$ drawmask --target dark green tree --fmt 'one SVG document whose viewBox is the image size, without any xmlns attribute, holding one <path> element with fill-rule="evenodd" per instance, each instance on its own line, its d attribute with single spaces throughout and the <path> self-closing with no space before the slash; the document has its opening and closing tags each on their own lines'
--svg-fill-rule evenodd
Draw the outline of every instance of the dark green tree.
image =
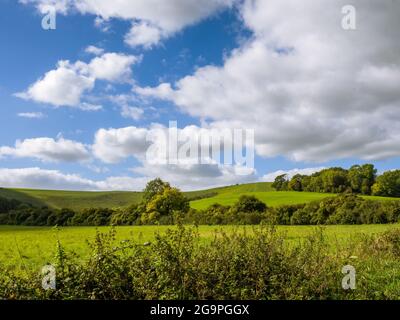
<svg viewBox="0 0 400 320">
<path fill-rule="evenodd" d="M 156 179 L 149 181 L 143 191 L 143 201 L 146 203 L 152 200 L 153 197 L 159 194 L 163 193 L 164 189 L 169 188 L 171 188 L 169 183 L 164 181 L 159 178 L 156 178 Z"/>
<path fill-rule="evenodd" d="M 288 190 L 295 191 L 303 191 L 303 180 L 305 177 L 305 176 L 298 174 L 297 174 L 292 177 L 293 178 L 289 181 L 288 186 Z"/>
<path fill-rule="evenodd" d="M 189 205 L 189 201 L 180 190 L 176 188 L 166 187 L 163 192 L 155 195 L 146 205 L 146 210 L 142 216 L 142 223 L 152 223 L 156 222 L 159 218 L 167 216 L 172 216 L 173 213 L 178 211 L 180 212 L 187 213 L 190 207 Z"/>
<path fill-rule="evenodd" d="M 372 186 L 375 182 L 376 176 L 376 170 L 372 164 L 366 164 L 361 166 L 359 165 L 355 165 L 350 168 L 348 172 L 348 178 L 350 186 L 353 192 L 357 193 L 366 194 L 366 195 L 371 194 L 371 190 Z"/>
<path fill-rule="evenodd" d="M 288 189 L 288 181 L 287 174 L 284 174 L 277 176 L 272 184 L 272 186 L 275 190 L 280 191 L 284 191 Z"/>
<path fill-rule="evenodd" d="M 263 212 L 267 209 L 267 205 L 263 202 L 258 199 L 254 196 L 246 195 L 242 195 L 236 203 L 234 204 L 233 209 L 237 212 L 242 212 L 246 213 L 255 212 Z"/>
<path fill-rule="evenodd" d="M 395 170 L 391 171 L 387 171 L 381 175 L 377 177 L 376 182 L 372 187 L 372 191 L 373 195 L 382 196 L 396 197 L 400 197 L 400 170 Z"/>
</svg>

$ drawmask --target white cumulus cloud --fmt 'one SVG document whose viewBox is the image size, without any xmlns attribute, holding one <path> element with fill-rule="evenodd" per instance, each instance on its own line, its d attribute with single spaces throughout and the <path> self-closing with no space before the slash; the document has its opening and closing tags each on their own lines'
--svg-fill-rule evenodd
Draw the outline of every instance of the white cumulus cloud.
<svg viewBox="0 0 400 320">
<path fill-rule="evenodd" d="M 121 114 L 123 117 L 132 119 L 137 121 L 141 119 L 144 113 L 143 109 L 137 107 L 133 107 L 125 105 L 121 107 Z"/>
<path fill-rule="evenodd" d="M 60 61 L 56 69 L 48 72 L 40 79 L 28 88 L 26 92 L 15 94 L 19 97 L 28 100 L 32 100 L 36 102 L 51 104 L 58 107 L 61 106 L 75 106 L 79 105 L 81 101 L 81 97 L 85 91 L 91 91 L 94 87 L 95 79 L 77 72 L 76 68 L 67 61 Z"/>
<path fill-rule="evenodd" d="M 91 45 L 87 47 L 86 46 L 85 52 L 91 54 L 98 56 L 98 55 L 102 55 L 104 53 L 104 49 Z"/>
<path fill-rule="evenodd" d="M 212 187 L 257 181 L 256 170 L 251 166 L 237 163 L 237 159 L 232 159 L 233 163 L 225 163 L 221 153 L 220 162 L 210 154 L 206 157 L 201 153 L 205 150 L 209 151 L 212 141 L 207 139 L 215 132 L 219 134 L 223 132 L 195 126 L 188 126 L 181 129 L 176 129 L 177 135 L 177 149 L 178 163 L 170 164 L 168 151 L 169 135 L 172 129 L 154 123 L 150 128 L 133 127 L 101 129 L 97 131 L 92 149 L 95 156 L 105 163 L 119 163 L 133 157 L 141 163 L 138 167 L 131 169 L 134 173 L 149 180 L 159 177 L 186 190 Z M 195 136 L 199 138 L 190 153 L 181 153 L 188 141 Z M 215 136 L 221 138 L 219 146 L 224 147 L 225 143 L 233 146 L 233 136 Z M 201 152 L 195 154 L 191 153 L 195 148 Z"/>
<path fill-rule="evenodd" d="M 223 66 L 205 66 L 173 83 L 163 83 L 158 87 L 134 88 L 142 96 L 172 101 L 184 112 L 192 116 L 209 120 L 213 126 L 228 127 L 253 128 L 255 132 L 257 153 L 264 157 L 285 156 L 292 160 L 322 162 L 334 159 L 355 157 L 370 160 L 385 159 L 400 155 L 400 125 L 398 111 L 400 104 L 400 91 L 398 87 L 400 72 L 400 43 L 397 39 L 400 26 L 400 3 L 388 0 L 376 1 L 357 0 L 352 3 L 357 11 L 357 30 L 347 31 L 342 28 L 342 8 L 347 1 L 248 0 L 244 1 L 240 11 L 245 25 L 253 32 L 253 36 L 228 55 Z"/>
<path fill-rule="evenodd" d="M 55 140 L 51 138 L 43 137 L 41 138 L 26 139 L 21 141 L 18 140 L 13 147 L 4 146 L 0 147 L 0 157 L 32 158 L 42 160 L 40 161 L 55 162 L 80 162 L 90 160 L 90 153 L 87 147 L 82 143 L 62 138 Z"/>
<path fill-rule="evenodd" d="M 140 23 L 134 23 L 131 28 L 129 32 L 125 36 L 125 43 L 132 47 L 141 46 L 147 49 L 151 48 L 154 45 L 158 44 L 163 36 L 162 30 L 156 26 L 152 26 L 147 22 L 142 22 Z"/>
<path fill-rule="evenodd" d="M 96 132 L 93 147 L 93 152 L 96 157 L 107 163 L 117 163 L 129 157 L 143 158 L 147 149 L 151 143 L 146 141 L 148 130 L 145 128 L 132 127 L 129 127 L 116 129 L 112 128 L 108 129 L 101 129 Z"/>
<path fill-rule="evenodd" d="M 99 106 L 94 106 L 87 103 L 82 103 L 82 96 L 94 88 L 96 80 L 103 80 L 111 82 L 126 82 L 130 80 L 131 72 L 131 66 L 141 59 L 135 56 L 116 53 L 106 53 L 94 58 L 88 63 L 80 61 L 73 63 L 65 60 L 58 62 L 57 68 L 48 72 L 23 92 L 15 94 L 18 97 L 28 100 L 32 100 L 41 103 L 47 103 L 57 107 L 64 106 L 77 107 L 83 110 L 95 111 L 102 108 Z"/>
<path fill-rule="evenodd" d="M 73 190 L 94 191 L 98 191 L 102 190 L 107 191 L 141 191 L 146 184 L 148 178 L 136 178 L 127 176 L 121 177 L 109 177 L 104 180 L 93 180 L 84 178 L 77 174 L 67 174 L 63 173 L 58 170 L 49 170 L 36 167 L 29 168 L 20 168 L 16 169 L 0 168 L 0 185 L 5 188 L 27 188 L 38 189 L 61 190 Z"/>
<path fill-rule="evenodd" d="M 97 79 L 106 80 L 112 82 L 123 82 L 128 80 L 131 75 L 131 66 L 140 60 L 140 58 L 134 56 L 115 53 L 106 53 L 101 56 L 95 58 L 88 64 L 88 71 L 91 76 Z"/>
<path fill-rule="evenodd" d="M 54 5 L 59 12 L 63 14 L 68 14 L 74 12 L 79 12 L 82 14 L 90 14 L 96 16 L 96 23 L 101 26 L 112 18 L 127 20 L 133 23 L 132 27 L 125 39 L 128 44 L 134 46 L 138 45 L 149 47 L 160 41 L 163 37 L 167 37 L 214 14 L 223 9 L 231 7 L 238 0 L 131 0 L 120 0 L 116 1 L 104 0 L 20 0 L 21 3 L 27 4 L 31 3 L 35 5 L 39 10 L 43 10 L 47 5 Z"/>
</svg>

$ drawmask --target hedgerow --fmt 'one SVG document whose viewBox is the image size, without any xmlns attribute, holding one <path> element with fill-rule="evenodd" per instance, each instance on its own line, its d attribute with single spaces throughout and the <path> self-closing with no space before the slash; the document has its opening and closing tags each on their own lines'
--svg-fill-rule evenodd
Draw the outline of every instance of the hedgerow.
<svg viewBox="0 0 400 320">
<path fill-rule="evenodd" d="M 56 288 L 48 290 L 42 288 L 42 275 L 38 272 L 30 270 L 15 272 L 0 265 L 0 299 L 193 299 L 398 299 L 400 290 L 400 229 L 370 236 L 362 235 L 345 245 L 334 245 L 326 239 L 323 230 L 319 230 L 301 241 L 292 242 L 272 226 L 260 226 L 247 233 L 238 229 L 230 233 L 216 232 L 212 243 L 202 243 L 195 227 L 186 227 L 181 224 L 162 235 L 156 235 L 154 242 L 142 244 L 128 239 L 117 243 L 114 229 L 107 234 L 98 233 L 91 245 L 91 255 L 83 262 L 70 252 L 66 252 L 59 242 L 56 247 L 54 260 L 50 261 L 56 270 Z M 356 269 L 356 290 L 344 290 L 342 286 L 342 267 L 350 264 Z"/>
</svg>

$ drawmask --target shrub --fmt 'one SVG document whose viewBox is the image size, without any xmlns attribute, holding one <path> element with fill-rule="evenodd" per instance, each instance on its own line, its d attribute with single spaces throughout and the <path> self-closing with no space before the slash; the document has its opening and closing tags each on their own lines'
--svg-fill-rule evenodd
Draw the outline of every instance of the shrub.
<svg viewBox="0 0 400 320">
<path fill-rule="evenodd" d="M 397 299 L 400 288 L 399 282 L 400 230 L 395 230 L 370 236 L 362 235 L 348 246 L 333 247 L 327 240 L 322 229 L 318 229 L 301 241 L 293 243 L 283 233 L 277 232 L 274 227 L 262 226 L 247 232 L 236 229 L 229 233 L 216 232 L 211 244 L 202 242 L 196 229 L 179 225 L 162 235 L 157 235 L 151 243 L 145 245 L 129 240 L 116 243 L 114 229 L 105 234 L 98 232 L 93 242 L 89 243 L 92 252 L 87 259 L 82 261 L 73 253 L 65 251 L 61 244 L 57 243 L 53 264 L 56 268 L 57 284 L 56 290 L 45 291 L 41 287 L 41 279 L 39 273 L 29 270 L 21 273 L 8 271 L 0 264 L 0 298 L 5 299 L 222 299 L 303 299 Z M 343 276 L 341 269 L 346 264 L 352 264 L 357 270 L 357 290 L 348 292 L 342 289 L 341 283 Z"/>
<path fill-rule="evenodd" d="M 233 209 L 237 212 L 247 213 L 256 212 L 260 213 L 265 211 L 267 208 L 266 204 L 258 199 L 254 196 L 250 195 L 242 195 L 236 203 L 234 204 Z"/>
</svg>

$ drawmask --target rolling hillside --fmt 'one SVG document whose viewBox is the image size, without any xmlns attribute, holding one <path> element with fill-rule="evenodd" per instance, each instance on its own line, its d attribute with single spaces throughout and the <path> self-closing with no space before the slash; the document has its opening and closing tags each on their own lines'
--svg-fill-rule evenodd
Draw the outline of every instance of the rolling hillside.
<svg viewBox="0 0 400 320">
<path fill-rule="evenodd" d="M 128 206 L 130 204 L 135 203 L 140 201 L 142 196 L 141 192 L 92 192 L 70 191 L 43 190 L 23 189 L 8 189 L 0 188 L 0 196 L 10 199 L 16 199 L 37 206 L 46 206 L 54 208 L 66 208 L 77 209 L 77 210 L 89 207 L 107 207 L 112 208 Z"/>
<path fill-rule="evenodd" d="M 59 209 L 62 208 L 81 209 L 89 207 L 104 207 L 113 208 L 129 206 L 130 204 L 137 203 L 142 199 L 142 192 L 98 192 L 76 191 L 43 190 L 29 189 L 12 189 L 0 188 L 0 196 L 6 198 L 19 200 L 39 207 L 46 206 Z M 190 198 L 205 197 L 209 196 L 229 193 L 233 192 L 237 194 L 248 192 L 268 190 L 272 189 L 269 183 L 257 183 L 251 184 L 226 187 L 196 191 L 184 192 Z"/>
<path fill-rule="evenodd" d="M 331 194 L 322 193 L 302 192 L 287 192 L 283 191 L 279 192 L 275 191 L 268 191 L 264 192 L 235 192 L 229 193 L 229 192 L 220 194 L 217 196 L 210 198 L 203 199 L 191 202 L 191 206 L 196 209 L 204 209 L 213 204 L 218 203 L 224 205 L 230 205 L 237 201 L 242 194 L 250 194 L 255 196 L 260 200 L 264 202 L 269 206 L 276 206 L 286 204 L 294 204 L 305 203 L 324 198 L 333 195 Z"/>
<path fill-rule="evenodd" d="M 270 206 L 287 205 L 305 203 L 325 198 L 336 194 L 309 192 L 279 191 L 280 192 L 274 191 L 271 185 L 273 183 L 255 183 L 253 184 L 249 184 L 234 186 L 218 189 L 218 195 L 211 197 L 194 201 L 191 202 L 191 207 L 197 209 L 204 209 L 215 203 L 226 205 L 231 205 L 237 201 L 242 194 L 249 194 L 253 195 Z M 372 196 L 362 196 L 363 198 L 373 200 L 381 201 L 400 200 L 399 198 L 382 197 Z"/>
<path fill-rule="evenodd" d="M 44 206 L 55 208 L 69 208 L 77 210 L 90 207 L 102 207 L 115 208 L 128 206 L 141 200 L 142 196 L 142 192 L 94 192 L 72 191 L 41 190 L 25 189 L 10 189 L 0 188 L 0 196 L 10 199 L 16 199 L 39 207 Z M 285 204 L 291 204 L 304 203 L 325 198 L 333 194 L 306 192 L 274 191 L 270 183 L 266 182 L 256 183 L 223 187 L 198 191 L 184 192 L 190 199 L 205 198 L 191 201 L 191 207 L 198 209 L 203 209 L 214 203 L 219 203 L 225 205 L 233 204 L 242 194 L 252 194 L 270 206 L 275 206 Z M 399 200 L 395 198 L 389 198 L 366 196 L 365 198 L 376 200 Z"/>
</svg>

